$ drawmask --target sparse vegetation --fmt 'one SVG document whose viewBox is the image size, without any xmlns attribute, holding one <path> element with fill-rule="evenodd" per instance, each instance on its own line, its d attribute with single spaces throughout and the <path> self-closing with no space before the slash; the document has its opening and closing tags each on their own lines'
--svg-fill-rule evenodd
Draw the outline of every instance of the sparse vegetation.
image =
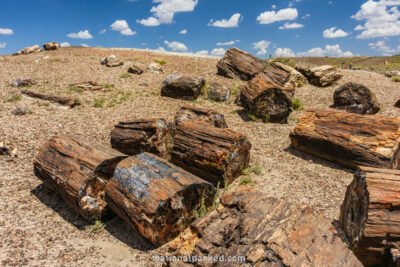
<svg viewBox="0 0 400 267">
<path fill-rule="evenodd" d="M 93 106 L 97 108 L 102 108 L 104 105 L 105 101 L 104 97 L 99 97 L 101 98 L 95 98 L 94 101 Z"/>
<path fill-rule="evenodd" d="M 85 228 L 86 230 L 91 232 L 94 233 L 98 233 L 103 231 L 104 230 L 106 225 L 102 222 L 98 220 L 94 223 L 94 224 L 86 226 Z"/>
<path fill-rule="evenodd" d="M 154 61 L 155 62 L 159 64 L 163 65 L 167 64 L 167 61 L 165 59 L 159 58 L 155 58 Z"/>
<path fill-rule="evenodd" d="M 109 89 L 114 88 L 114 84 L 106 84 L 108 83 L 102 85 L 102 86 L 107 89 Z"/>
<path fill-rule="evenodd" d="M 6 102 L 16 102 L 21 100 L 22 98 L 23 97 L 19 94 L 16 94 L 6 100 Z"/>
<path fill-rule="evenodd" d="M 396 82 L 400 82 L 400 76 L 394 76 L 393 78 L 392 76 L 392 81 Z"/>
<path fill-rule="evenodd" d="M 231 93 L 230 91 L 231 95 L 236 96 L 237 95 L 239 91 L 239 87 L 241 87 L 239 85 L 235 85 L 235 86 L 231 88 Z"/>
<path fill-rule="evenodd" d="M 129 78 L 132 76 L 128 73 L 124 73 L 120 75 L 120 78 L 125 78 L 123 79 L 128 78 Z"/>
<path fill-rule="evenodd" d="M 204 188 L 200 201 L 200 206 L 199 204 L 198 208 L 194 209 L 194 214 L 193 214 L 196 219 L 197 219 L 203 216 L 207 213 L 207 210 L 205 206 L 205 190 Z"/>
<path fill-rule="evenodd" d="M 303 105 L 300 99 L 296 98 L 295 98 L 293 99 L 292 100 L 292 105 L 293 109 L 298 111 L 303 109 Z"/>
<path fill-rule="evenodd" d="M 242 177 L 240 180 L 240 185 L 247 185 L 254 186 L 252 185 L 256 184 L 256 182 L 250 178 L 245 176 L 246 177 Z"/>
<path fill-rule="evenodd" d="M 69 86 L 69 91 L 72 92 L 83 93 L 84 91 L 84 89 L 82 88 L 77 87 L 73 86 L 71 86 L 70 88 Z"/>
<path fill-rule="evenodd" d="M 297 63 L 293 61 L 289 58 L 277 57 L 279 58 L 275 58 L 270 61 L 275 62 L 279 62 L 292 67 L 294 68 L 296 64 Z"/>
<path fill-rule="evenodd" d="M 243 170 L 243 175 L 248 175 L 252 173 L 256 174 L 257 175 L 261 174 L 262 170 L 262 168 L 260 164 L 256 164 L 251 166 L 250 166 L 247 168 Z"/>
</svg>

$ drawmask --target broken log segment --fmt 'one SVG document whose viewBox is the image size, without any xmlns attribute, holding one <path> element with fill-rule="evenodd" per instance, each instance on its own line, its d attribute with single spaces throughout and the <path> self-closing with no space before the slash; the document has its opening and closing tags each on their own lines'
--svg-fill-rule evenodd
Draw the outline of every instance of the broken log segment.
<svg viewBox="0 0 400 267">
<path fill-rule="evenodd" d="M 160 156 L 168 160 L 170 157 L 170 152 L 173 146 L 172 139 L 172 131 L 163 118 L 152 118 L 150 119 L 139 119 L 126 122 L 121 122 L 117 124 L 111 133 L 111 144 L 113 148 L 123 153 L 130 155 L 135 155 L 144 152 L 149 152 Z"/>
<path fill-rule="evenodd" d="M 219 128 L 228 128 L 227 124 L 225 120 L 224 115 L 217 112 L 211 109 L 200 108 L 188 105 L 184 105 L 178 110 L 174 120 L 176 125 L 184 121 L 190 120 L 194 120 L 204 122 Z"/>
<path fill-rule="evenodd" d="M 206 208 L 211 207 L 215 193 L 215 188 L 209 183 L 189 173 L 157 156 L 147 153 L 142 153 L 136 156 L 130 157 L 120 162 L 117 166 L 113 177 L 106 187 L 106 196 L 107 202 L 111 209 L 142 235 L 153 243 L 154 245 L 159 246 L 173 239 L 191 223 L 196 219 L 195 215 L 196 209 L 200 207 Z"/>
<path fill-rule="evenodd" d="M 88 221 L 93 221 L 107 217 L 110 213 L 105 201 L 104 187 L 112 176 L 117 163 L 127 156 L 108 147 L 91 143 L 74 138 L 58 135 L 53 137 L 41 147 L 39 152 L 34 161 L 34 171 L 36 176 L 43 181 L 45 185 L 56 192 L 78 213 Z"/>
<path fill-rule="evenodd" d="M 353 114 L 339 111 L 321 110 L 308 110 L 300 119 L 295 128 L 291 131 L 290 136 L 292 146 L 296 149 L 324 159 L 339 163 L 349 168 L 355 169 L 359 166 L 366 166 L 393 169 L 399 169 L 399 151 L 400 117 L 390 117 L 375 115 L 365 115 Z"/>
<path fill-rule="evenodd" d="M 400 248 L 400 170 L 381 169 L 368 167 L 361 167 L 357 171 L 352 182 L 347 189 L 344 201 L 341 207 L 340 223 L 350 243 L 350 247 L 365 266 L 386 266 L 393 261 L 390 250 Z"/>
<path fill-rule="evenodd" d="M 95 91 L 103 89 L 102 85 L 97 84 L 97 82 L 89 81 L 85 81 L 87 82 L 81 82 L 69 84 L 70 87 L 76 87 L 84 90 Z"/>
<path fill-rule="evenodd" d="M 250 153 L 251 145 L 246 136 L 227 128 L 223 129 L 215 127 L 203 122 L 193 121 L 183 121 L 177 125 L 174 137 L 174 145 L 171 154 L 171 158 L 173 163 L 194 174 L 216 185 L 219 183 L 221 186 L 232 183 L 234 179 L 241 175 L 243 170 L 248 166 L 250 158 Z"/>
<path fill-rule="evenodd" d="M 80 103 L 79 100 L 70 97 L 62 96 L 58 96 L 45 94 L 41 94 L 41 93 L 28 90 L 21 90 L 21 93 L 33 98 L 36 98 L 53 102 L 63 105 L 70 106 L 71 108 L 81 104 Z"/>
</svg>

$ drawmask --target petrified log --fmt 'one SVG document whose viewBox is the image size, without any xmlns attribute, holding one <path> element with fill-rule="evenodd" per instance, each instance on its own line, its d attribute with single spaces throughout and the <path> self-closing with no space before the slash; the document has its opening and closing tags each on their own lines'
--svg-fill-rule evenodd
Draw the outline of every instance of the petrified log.
<svg viewBox="0 0 400 267">
<path fill-rule="evenodd" d="M 113 177 L 106 187 L 106 198 L 110 208 L 146 238 L 150 240 L 154 245 L 159 246 L 169 241 L 174 238 L 190 224 L 195 219 L 196 209 L 202 207 L 208 209 L 212 204 L 215 193 L 215 188 L 209 183 L 189 173 L 157 156 L 147 153 L 142 153 L 136 156 L 130 157 L 120 162 L 117 166 Z"/>
<path fill-rule="evenodd" d="M 350 82 L 343 85 L 335 90 L 333 98 L 334 102 L 333 106 L 334 108 L 343 109 L 347 111 L 352 113 L 363 114 L 373 114 L 378 113 L 380 109 L 379 104 L 373 92 L 366 87 L 360 84 Z"/>
<path fill-rule="evenodd" d="M 87 82 L 82 82 L 69 84 L 69 86 L 74 87 L 80 88 L 85 90 L 94 91 L 101 90 L 103 87 L 96 82 L 90 81 L 85 81 Z"/>
<path fill-rule="evenodd" d="M 219 102 L 226 102 L 229 100 L 230 94 L 230 89 L 217 83 L 212 83 L 207 91 L 207 95 L 209 100 Z"/>
<path fill-rule="evenodd" d="M 11 83 L 10 85 L 14 87 L 20 87 L 36 85 L 37 83 L 37 82 L 31 79 L 27 78 L 20 78 L 22 79 L 17 79 L 12 82 Z"/>
<path fill-rule="evenodd" d="M 66 106 L 74 107 L 81 104 L 80 103 L 77 99 L 65 96 L 59 96 L 44 94 L 42 94 L 38 92 L 27 90 L 21 90 L 21 94 L 22 93 L 29 96 L 29 97 L 36 98 L 53 102 L 63 105 L 68 105 Z"/>
<path fill-rule="evenodd" d="M 34 160 L 34 171 L 37 177 L 42 180 L 44 184 L 56 192 L 77 212 L 87 220 L 92 221 L 106 217 L 111 213 L 105 201 L 104 188 L 108 181 L 112 177 L 116 164 L 127 156 L 105 146 L 94 144 L 74 138 L 58 135 L 53 137 L 42 146 L 38 154 Z"/>
<path fill-rule="evenodd" d="M 178 110 L 174 120 L 176 125 L 184 121 L 190 120 L 194 120 L 204 122 L 219 128 L 228 128 L 227 124 L 225 120 L 224 115 L 217 112 L 211 109 L 208 109 L 200 108 L 188 105 L 185 105 Z"/>
<path fill-rule="evenodd" d="M 127 122 L 121 122 L 117 124 L 111 133 L 111 144 L 113 148 L 123 153 L 130 155 L 135 155 L 144 152 L 149 152 L 160 156 L 166 159 L 170 159 L 170 152 L 172 148 L 172 132 L 164 119 L 158 118 L 152 118 L 150 119 L 139 119 Z"/>
<path fill-rule="evenodd" d="M 163 96 L 180 99 L 189 100 L 193 100 L 197 99 L 200 94 L 202 93 L 202 89 L 205 85 L 205 80 L 202 78 L 194 78 L 186 76 L 175 75 L 171 75 L 166 78 L 163 83 L 163 86 L 161 90 L 161 95 Z"/>
<path fill-rule="evenodd" d="M 57 42 L 52 41 L 54 42 L 51 42 L 43 44 L 44 51 L 45 50 L 55 50 L 61 47 L 60 46 Z"/>
<path fill-rule="evenodd" d="M 215 127 L 203 122 L 193 121 L 183 121 L 177 125 L 174 140 L 174 145 L 171 154 L 172 162 L 186 170 L 216 185 L 219 183 L 221 185 L 232 183 L 234 179 L 241 175 L 243 170 L 247 167 L 250 159 L 250 153 L 251 145 L 246 136 L 227 128 L 223 129 Z"/>
<path fill-rule="evenodd" d="M 308 80 L 311 84 L 318 86 L 324 87 L 332 85 L 332 84 L 341 79 L 343 75 L 334 67 L 329 65 L 318 66 L 314 67 L 311 67 L 299 65 L 297 66 L 296 67 L 296 71 L 297 70 L 303 74 Z"/>
<path fill-rule="evenodd" d="M 311 266 L 363 266 L 338 236 L 336 231 L 328 219 L 321 215 L 314 215 L 310 208 L 290 207 L 286 201 L 266 196 L 265 194 L 248 187 L 240 187 L 232 192 L 224 195 L 219 206 L 195 222 L 177 238 L 166 246 L 171 254 L 179 256 L 194 255 L 199 256 L 216 255 L 226 259 L 235 257 L 236 261 L 231 260 L 228 265 L 224 265 L 224 262 L 195 262 L 194 264 L 202 266 L 237 266 L 292 266 L 296 267 Z"/>
<path fill-rule="evenodd" d="M 366 166 L 399 169 L 399 150 L 400 118 L 396 117 L 388 117 L 376 115 L 361 115 L 337 111 L 319 110 L 307 110 L 294 129 L 291 131 L 290 136 L 292 146 L 297 149 L 324 159 L 336 162 L 353 169 L 359 166 Z"/>
<path fill-rule="evenodd" d="M 298 71 L 292 67 L 287 65 L 280 62 L 272 62 L 271 64 L 275 67 L 280 69 L 290 74 L 288 78 L 283 85 L 283 87 L 300 87 L 306 83 L 307 81 L 303 74 L 302 74 Z"/>
<path fill-rule="evenodd" d="M 116 67 L 121 66 L 125 63 L 120 59 L 115 56 L 116 55 L 112 55 L 108 57 L 102 59 L 101 62 L 102 65 L 106 65 L 108 67 Z"/>
<path fill-rule="evenodd" d="M 136 74 L 139 75 L 143 73 L 146 68 L 147 67 L 143 64 L 139 62 L 134 62 L 132 66 L 128 68 L 128 73 Z"/>
<path fill-rule="evenodd" d="M 292 98 L 294 94 L 294 89 L 279 86 L 274 84 L 265 74 L 261 73 L 240 88 L 240 103 L 249 113 L 266 122 L 282 123 L 286 123 L 288 117 L 292 111 Z"/>
<path fill-rule="evenodd" d="M 350 243 L 350 247 L 365 266 L 386 266 L 395 261 L 392 257 L 393 250 L 398 250 L 400 246 L 400 171 L 396 170 L 382 169 L 367 167 L 360 167 L 356 173 L 354 179 L 347 189 L 345 198 L 341 208 L 340 223 Z"/>
</svg>

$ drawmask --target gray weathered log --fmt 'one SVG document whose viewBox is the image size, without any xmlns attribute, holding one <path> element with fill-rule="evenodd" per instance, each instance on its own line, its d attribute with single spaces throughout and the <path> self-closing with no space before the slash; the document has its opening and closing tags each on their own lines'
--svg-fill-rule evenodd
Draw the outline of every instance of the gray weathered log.
<svg viewBox="0 0 400 267">
<path fill-rule="evenodd" d="M 205 80 L 202 78 L 194 78 L 186 76 L 172 75 L 174 76 L 168 76 L 163 83 L 163 86 L 161 90 L 161 95 L 163 96 L 180 99 L 187 100 L 196 100 L 201 93 L 205 85 Z"/>
</svg>

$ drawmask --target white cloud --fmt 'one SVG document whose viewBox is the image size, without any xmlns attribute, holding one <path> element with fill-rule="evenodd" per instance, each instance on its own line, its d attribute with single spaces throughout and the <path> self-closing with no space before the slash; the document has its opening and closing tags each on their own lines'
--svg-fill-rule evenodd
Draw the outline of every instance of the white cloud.
<svg viewBox="0 0 400 267">
<path fill-rule="evenodd" d="M 165 41 L 164 42 L 172 51 L 179 52 L 186 52 L 188 49 L 186 45 L 182 43 L 175 41 L 171 42 Z"/>
<path fill-rule="evenodd" d="M 197 4 L 198 4 L 198 0 L 153 0 L 154 3 L 158 3 L 158 5 L 152 7 L 150 11 L 154 15 L 146 19 L 138 20 L 137 22 L 146 26 L 157 26 L 161 24 L 168 24 L 172 23 L 175 13 L 184 12 L 188 12 L 193 11 Z"/>
<path fill-rule="evenodd" d="M 77 33 L 71 33 L 67 35 L 68 37 L 78 39 L 92 39 L 93 37 L 89 32 L 88 30 L 83 30 L 85 31 L 80 31 Z"/>
<path fill-rule="evenodd" d="M 0 34 L 5 35 L 11 35 L 13 34 L 13 30 L 12 29 L 4 28 L 0 28 Z"/>
<path fill-rule="evenodd" d="M 288 23 L 287 21 L 284 25 L 279 27 L 279 29 L 295 29 L 304 27 L 304 25 L 303 24 L 295 23 Z"/>
<path fill-rule="evenodd" d="M 307 13 L 307 14 L 301 17 L 304 19 L 310 17 L 310 14 Z"/>
<path fill-rule="evenodd" d="M 126 20 L 117 20 L 112 24 L 110 25 L 111 29 L 115 31 L 119 31 L 122 35 L 135 35 L 136 33 L 131 30 Z"/>
<path fill-rule="evenodd" d="M 201 50 L 195 53 L 197 55 L 208 55 L 209 54 L 208 50 Z"/>
<path fill-rule="evenodd" d="M 167 50 L 163 47 L 158 47 L 157 51 L 160 51 L 164 52 Z"/>
<path fill-rule="evenodd" d="M 212 18 L 208 24 L 208 26 L 221 27 L 225 28 L 238 27 L 239 21 L 241 17 L 241 14 L 239 13 L 234 13 L 229 20 L 224 19 L 220 20 L 213 21 L 213 19 Z"/>
<path fill-rule="evenodd" d="M 0 49 L 5 48 L 6 48 L 7 43 L 5 42 L 0 42 Z"/>
<path fill-rule="evenodd" d="M 270 7 L 273 9 L 276 9 L 277 6 L 274 4 Z"/>
<path fill-rule="evenodd" d="M 359 31 L 364 29 L 364 26 L 360 25 L 357 25 L 354 29 L 354 30 Z"/>
<path fill-rule="evenodd" d="M 280 57 L 295 57 L 295 53 L 289 48 L 277 48 L 275 51 L 275 56 Z"/>
<path fill-rule="evenodd" d="M 98 33 L 103 34 L 104 34 L 108 31 L 105 29 L 102 30 Z"/>
<path fill-rule="evenodd" d="M 64 42 L 60 44 L 60 47 L 70 47 L 71 46 L 70 43 L 66 42 Z"/>
<path fill-rule="evenodd" d="M 385 55 L 391 55 L 389 54 L 394 53 L 397 51 L 394 49 L 392 49 L 385 44 L 385 41 L 384 41 L 380 40 L 382 41 L 378 41 L 375 43 L 369 43 L 368 45 L 371 49 L 376 50 L 381 52 Z"/>
<path fill-rule="evenodd" d="M 257 18 L 257 22 L 258 20 L 260 24 L 269 24 L 280 21 L 289 20 L 293 20 L 297 18 L 298 16 L 298 12 L 296 8 L 285 8 L 287 9 L 282 9 L 277 12 L 275 11 L 268 11 L 261 13 Z"/>
<path fill-rule="evenodd" d="M 350 17 L 354 19 L 360 21 L 366 21 L 362 28 L 357 26 L 359 30 L 363 30 L 356 38 L 363 39 L 368 39 L 378 37 L 395 36 L 400 35 L 400 12 L 397 6 L 400 5 L 400 0 L 380 0 L 376 2 L 372 0 L 368 0 L 368 1 L 361 5 L 360 10 L 354 15 Z"/>
<path fill-rule="evenodd" d="M 225 42 L 219 42 L 215 45 L 220 46 L 226 46 L 233 45 L 237 42 L 235 41 L 229 41 Z"/>
<path fill-rule="evenodd" d="M 263 40 L 260 41 L 252 44 L 252 48 L 256 50 L 258 50 L 257 55 L 265 55 L 267 53 L 267 49 L 270 44 L 270 42 Z"/>
<path fill-rule="evenodd" d="M 85 43 L 82 43 L 81 46 L 84 47 L 91 47 Z"/>
<path fill-rule="evenodd" d="M 183 35 L 187 34 L 187 29 L 184 29 L 179 32 L 179 33 Z"/>
<path fill-rule="evenodd" d="M 216 48 L 211 51 L 211 55 L 216 56 L 224 56 L 224 55 L 226 51 L 224 48 Z"/>
<path fill-rule="evenodd" d="M 344 30 L 338 29 L 336 31 L 336 27 L 332 27 L 323 31 L 323 37 L 326 38 L 335 38 L 348 36 L 348 33 L 343 31 Z"/>
<path fill-rule="evenodd" d="M 313 48 L 305 52 L 298 52 L 295 56 L 302 57 L 321 57 L 326 56 L 345 57 L 349 57 L 353 56 L 353 52 L 347 51 L 343 52 L 338 44 L 334 45 L 326 45 L 324 49 L 320 47 Z"/>
</svg>

